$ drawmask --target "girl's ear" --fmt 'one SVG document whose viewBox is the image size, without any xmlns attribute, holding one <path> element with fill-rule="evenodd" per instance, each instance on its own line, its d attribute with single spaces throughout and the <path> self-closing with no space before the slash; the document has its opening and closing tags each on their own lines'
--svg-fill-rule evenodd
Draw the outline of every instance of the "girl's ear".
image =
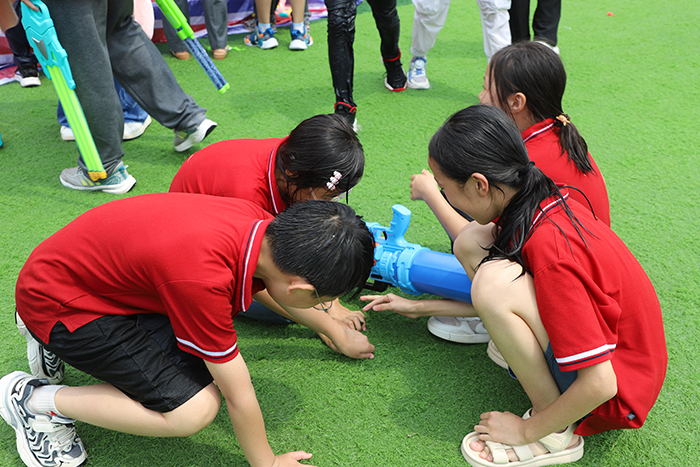
<svg viewBox="0 0 700 467">
<path fill-rule="evenodd" d="M 483 197 L 487 196 L 489 192 L 489 183 L 487 178 L 481 173 L 476 172 L 471 175 L 470 180 L 472 182 L 478 196 Z"/>
<path fill-rule="evenodd" d="M 512 95 L 508 98 L 508 103 L 512 114 L 515 115 L 521 112 L 526 109 L 527 109 L 526 104 L 527 98 L 523 93 L 519 92 Z"/>
</svg>

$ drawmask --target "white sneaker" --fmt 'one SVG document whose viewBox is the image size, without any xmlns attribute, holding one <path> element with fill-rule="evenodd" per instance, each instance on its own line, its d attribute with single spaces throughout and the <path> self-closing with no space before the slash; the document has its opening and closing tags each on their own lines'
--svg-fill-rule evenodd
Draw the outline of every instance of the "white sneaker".
<svg viewBox="0 0 700 467">
<path fill-rule="evenodd" d="M 210 120 L 205 118 L 203 122 L 200 123 L 196 129 L 188 131 L 175 131 L 174 146 L 176 151 L 181 152 L 186 150 L 202 141 L 216 128 L 217 124 Z"/>
<path fill-rule="evenodd" d="M 152 122 L 150 115 L 142 122 L 125 122 L 124 127 L 123 140 L 125 141 L 134 139 L 142 135 Z M 63 141 L 75 141 L 75 136 L 71 128 L 62 125 L 60 129 L 60 134 Z"/>
<path fill-rule="evenodd" d="M 60 133 L 62 140 L 67 141 L 75 141 L 75 137 L 73 132 L 71 128 L 66 126 L 62 125 L 60 129 Z"/>
<path fill-rule="evenodd" d="M 426 70 L 427 62 L 425 58 L 421 57 L 413 57 L 409 65 L 408 80 L 408 87 L 414 89 L 430 89 L 430 84 L 426 74 Z"/>
<path fill-rule="evenodd" d="M 28 409 L 26 405 L 35 388 L 45 385 L 45 381 L 37 379 L 26 373 L 16 370 L 0 379 L 0 416 L 16 431 L 16 446 L 21 459 L 27 466 L 36 467 L 79 467 L 86 463 L 87 456 L 82 442 L 77 434 L 74 424 L 75 420 L 56 415 L 35 414 Z"/>
<path fill-rule="evenodd" d="M 492 361 L 503 368 L 508 369 L 508 365 L 493 341 L 492 340 L 488 342 L 487 350 L 487 354 Z"/>
<path fill-rule="evenodd" d="M 558 46 L 553 46 L 546 42 L 541 40 L 540 40 L 533 41 L 544 45 L 552 50 L 558 55 L 560 54 L 560 50 L 559 50 Z"/>
<path fill-rule="evenodd" d="M 41 343 L 37 341 L 29 331 L 17 312 L 15 312 L 15 318 L 16 324 L 20 333 L 27 342 L 27 356 L 31 373 L 36 379 L 46 379 L 50 384 L 55 385 L 60 384 L 64 378 L 65 370 L 65 364 L 59 357 L 52 352 L 46 349 Z"/>
<path fill-rule="evenodd" d="M 455 317 L 433 316 L 428 321 L 428 330 L 434 335 L 448 341 L 471 344 L 480 343 L 486 343 L 490 341 L 490 337 L 481 320 L 475 317 Z"/>
<path fill-rule="evenodd" d="M 152 120 L 149 114 L 146 119 L 142 122 L 126 122 L 124 125 L 124 129 L 123 140 L 125 141 L 134 139 L 142 135 L 151 123 Z"/>
<path fill-rule="evenodd" d="M 289 45 L 289 50 L 306 50 L 309 46 L 313 45 L 313 40 L 310 34 L 306 30 L 300 31 L 293 29 L 291 31 L 291 41 Z"/>
</svg>

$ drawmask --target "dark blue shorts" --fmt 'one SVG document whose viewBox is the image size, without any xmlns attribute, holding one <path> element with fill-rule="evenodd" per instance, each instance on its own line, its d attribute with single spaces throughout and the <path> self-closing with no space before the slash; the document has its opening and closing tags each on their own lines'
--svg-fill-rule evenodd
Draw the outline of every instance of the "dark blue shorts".
<svg viewBox="0 0 700 467">
<path fill-rule="evenodd" d="M 202 359 L 183 351 L 178 347 L 170 322 L 166 316 L 155 314 L 143 314 L 128 316 L 103 316 L 77 329 L 72 334 L 60 321 L 53 329 L 50 336 L 50 343 L 44 346 L 75 368 L 116 387 L 132 399 L 141 403 L 144 407 L 162 413 L 176 409 L 214 381 Z"/>
<path fill-rule="evenodd" d="M 555 359 L 551 345 L 549 343 L 544 355 L 550 369 L 550 371 L 559 389 L 562 394 L 571 386 L 576 379 L 578 374 L 577 371 L 564 372 L 560 368 Z M 513 378 L 517 380 L 517 378 L 512 371 L 508 367 L 508 372 Z"/>
</svg>

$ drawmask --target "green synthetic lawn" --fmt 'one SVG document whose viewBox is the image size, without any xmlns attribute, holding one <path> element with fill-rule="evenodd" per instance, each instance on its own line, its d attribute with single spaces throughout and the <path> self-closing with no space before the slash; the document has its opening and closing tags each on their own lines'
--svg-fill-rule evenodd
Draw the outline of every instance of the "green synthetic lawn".
<svg viewBox="0 0 700 467">
<path fill-rule="evenodd" d="M 558 42 L 569 77 L 564 108 L 581 132 L 608 183 L 613 227 L 645 267 L 658 292 L 664 314 L 669 355 L 668 376 L 657 403 L 643 428 L 587 437 L 585 454 L 579 466 L 698 465 L 696 444 L 700 437 L 698 356 L 700 352 L 698 204 L 700 200 L 699 110 L 700 4 L 695 0 L 668 2 L 591 0 L 584 2 L 564 2 Z M 374 361 L 355 361 L 330 351 L 311 331 L 300 326 L 272 327 L 240 319 L 236 322 L 241 350 L 250 369 L 267 425 L 269 441 L 276 454 L 299 449 L 314 453 L 313 465 L 373 467 L 465 466 L 458 445 L 485 410 L 506 410 L 520 414 L 530 406 L 518 384 L 485 356 L 486 345 L 458 345 L 435 338 L 426 330 L 426 319 L 413 320 L 389 313 L 369 313 L 367 334 L 377 349 Z M 0 132 L 5 143 L 0 150 L 0 374 L 28 369 L 24 343 L 13 322 L 13 289 L 19 269 L 35 246 L 84 211 L 119 197 L 164 191 L 189 152 L 181 155 L 172 149 L 172 132 L 154 123 L 141 138 L 124 144 L 126 162 L 138 182 L 129 195 L 78 192 L 63 188 L 57 180 L 61 170 L 75 165 L 76 145 L 61 141 L 55 115 L 57 97 L 51 84 L 42 76 L 42 87 L 22 90 L 17 83 L 0 86 Z M 389 224 L 392 204 L 401 202 L 414 212 L 407 239 L 435 250 L 448 251 L 447 237 L 424 204 L 409 201 L 409 177 L 427 166 L 427 141 L 449 114 L 476 102 L 486 66 L 476 2 L 453 2 L 447 23 L 429 56 L 428 69 L 432 90 L 391 93 L 384 88 L 377 31 L 366 4 L 360 7 L 357 19 L 355 93 L 367 163 L 364 178 L 351 194 L 351 205 L 368 220 Z M 279 30 L 280 48 L 266 51 L 245 47 L 242 36 L 230 36 L 230 57 L 217 64 L 232 86 L 228 93 L 219 95 L 194 60 L 179 62 L 160 47 L 181 84 L 219 125 L 205 143 L 234 138 L 281 137 L 309 115 L 331 112 L 334 101 L 327 56 L 326 23 L 322 19 L 311 26 L 315 44 L 302 54 L 288 51 L 288 28 Z M 211 426 L 196 435 L 181 439 L 154 439 L 121 434 L 77 423 L 92 466 L 246 466 L 224 408 Z M 20 466 L 12 429 L 0 423 L 0 466 Z M 413 5 L 401 1 L 403 64 L 409 64 Z M 94 381 L 69 367 L 65 381 L 70 386 Z"/>
</svg>

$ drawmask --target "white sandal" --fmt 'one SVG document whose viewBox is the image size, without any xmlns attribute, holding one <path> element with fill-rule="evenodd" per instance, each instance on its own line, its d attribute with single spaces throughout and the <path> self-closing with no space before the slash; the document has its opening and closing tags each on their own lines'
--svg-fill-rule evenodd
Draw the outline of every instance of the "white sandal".
<svg viewBox="0 0 700 467">
<path fill-rule="evenodd" d="M 534 455 L 529 445 L 513 446 L 490 441 L 486 441 L 494 461 L 490 462 L 480 457 L 480 452 L 474 451 L 470 445 L 473 441 L 478 441 L 478 433 L 472 432 L 463 439 L 461 446 L 462 454 L 469 464 L 475 467 L 491 467 L 495 465 L 508 465 L 512 467 L 543 466 L 568 463 L 578 461 L 583 455 L 584 440 L 579 436 L 579 442 L 573 447 L 567 448 L 574 435 L 574 425 L 570 425 L 563 433 L 553 433 L 537 441 L 550 451 L 539 456 Z M 512 449 L 518 457 L 518 461 L 509 462 L 507 450 Z"/>
</svg>

